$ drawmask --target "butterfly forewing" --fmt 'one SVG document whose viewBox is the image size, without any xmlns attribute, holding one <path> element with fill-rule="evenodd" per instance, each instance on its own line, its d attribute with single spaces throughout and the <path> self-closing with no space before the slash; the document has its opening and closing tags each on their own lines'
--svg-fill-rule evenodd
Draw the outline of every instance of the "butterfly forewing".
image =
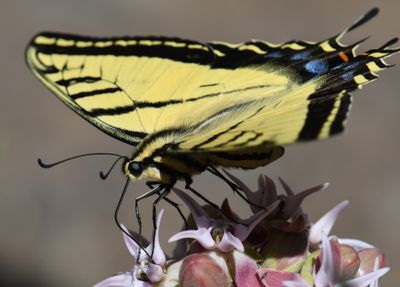
<svg viewBox="0 0 400 287">
<path fill-rule="evenodd" d="M 150 132 L 154 131 L 160 108 L 166 107 L 193 95 L 193 89 L 200 85 L 214 56 L 208 46 L 192 41 L 187 41 L 171 38 L 123 38 L 105 39 L 49 33 L 45 33 L 35 36 L 27 50 L 27 61 L 34 74 L 43 82 L 68 106 L 102 130 L 111 135 L 132 144 L 137 144 Z M 145 113 L 144 111 L 156 111 L 156 114 Z M 208 87 L 209 92 L 213 91 Z"/>
</svg>

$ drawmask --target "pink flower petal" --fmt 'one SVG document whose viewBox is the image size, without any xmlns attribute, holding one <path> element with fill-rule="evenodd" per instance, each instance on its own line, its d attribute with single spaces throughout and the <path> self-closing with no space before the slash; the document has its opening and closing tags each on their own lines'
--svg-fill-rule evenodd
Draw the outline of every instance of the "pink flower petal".
<svg viewBox="0 0 400 287">
<path fill-rule="evenodd" d="M 183 239 L 193 239 L 200 243 L 203 247 L 207 249 L 211 249 L 215 248 L 215 242 L 210 233 L 212 228 L 211 227 L 207 229 L 205 228 L 200 228 L 196 230 L 188 230 L 179 232 L 171 237 L 168 241 L 171 242 Z"/>
<path fill-rule="evenodd" d="M 349 202 L 347 200 L 342 202 L 337 205 L 332 209 L 329 211 L 314 224 L 313 225 L 310 231 L 310 234 L 309 239 L 310 243 L 317 245 L 318 244 L 322 241 L 322 235 L 323 233 L 328 235 L 330 232 L 332 228 L 338 217 L 342 212 L 347 206 L 348 206 Z"/>
<path fill-rule="evenodd" d="M 131 273 L 129 272 L 125 272 L 127 273 L 121 273 L 110 277 L 105 279 L 102 281 L 94 285 L 93 287 L 109 287 L 113 286 L 122 287 L 128 287 L 133 286 L 133 280 L 134 280 Z M 148 285 L 149 287 L 152 285 Z"/>
<path fill-rule="evenodd" d="M 237 287 L 247 287 L 249 286 L 254 287 L 261 286 L 258 278 L 257 277 L 258 264 L 250 257 L 244 253 L 235 251 L 233 253 L 233 262 L 235 270 L 234 273 L 234 280 Z"/>
<path fill-rule="evenodd" d="M 266 210 L 261 210 L 259 211 L 248 219 L 243 222 L 246 224 L 236 224 L 234 228 L 234 235 L 242 241 L 244 241 L 250 234 L 257 225 L 273 211 L 274 211 L 276 207 L 280 204 L 280 201 L 276 201 L 267 207 L 266 206 Z"/>
<path fill-rule="evenodd" d="M 274 269 L 268 268 L 263 268 L 258 270 L 257 269 L 257 274 L 262 284 L 261 286 L 268 287 L 284 287 L 288 286 L 295 287 L 311 287 L 299 274 L 290 272 L 279 271 Z"/>
<path fill-rule="evenodd" d="M 276 186 L 272 179 L 265 175 L 263 176 L 260 175 L 258 182 L 259 188 L 259 193 L 262 192 L 263 199 L 260 198 L 263 205 L 264 206 L 268 205 L 276 201 L 277 199 L 277 191 Z"/>
<path fill-rule="evenodd" d="M 273 181 L 267 176 L 259 175 L 258 182 L 259 188 L 256 192 L 252 192 L 244 183 L 234 176 L 227 171 L 225 169 L 224 171 L 244 192 L 247 198 L 250 202 L 255 203 L 262 206 L 267 206 L 277 200 L 277 192 L 276 187 Z M 249 206 L 254 214 L 261 210 L 260 208 L 252 205 Z"/>
<path fill-rule="evenodd" d="M 319 185 L 303 191 L 297 194 L 293 195 L 289 195 L 287 198 L 284 208 L 283 208 L 281 217 L 284 219 L 288 219 L 292 218 L 295 214 L 301 211 L 301 204 L 304 199 L 311 194 L 324 189 L 328 187 L 329 183 L 325 183 L 320 185 Z M 283 182 L 282 179 L 281 182 Z"/>
<path fill-rule="evenodd" d="M 202 228 L 207 228 L 211 226 L 209 217 L 205 210 L 193 199 L 186 193 L 176 188 L 173 188 L 174 192 L 181 198 L 190 210 L 197 227 Z"/>
<path fill-rule="evenodd" d="M 216 261 L 209 256 L 205 254 L 193 254 L 186 257 L 182 263 L 179 275 L 179 287 L 204 287 L 208 286 L 219 287 L 224 287 L 228 286 L 228 278 L 223 269 L 218 265 Z"/>
<path fill-rule="evenodd" d="M 265 207 L 271 204 L 277 200 L 277 190 L 274 182 L 268 176 L 264 175 L 260 175 L 258 179 L 258 189 L 256 192 L 252 192 L 253 198 L 254 198 L 252 202 L 258 203 L 257 204 Z M 255 206 L 250 206 L 254 214 L 260 210 L 260 208 Z"/>
<path fill-rule="evenodd" d="M 287 196 L 294 196 L 295 194 L 288 184 L 283 180 L 284 179 L 280 177 L 278 178 L 281 184 L 284 189 Z"/>
<path fill-rule="evenodd" d="M 235 249 L 239 251 L 244 252 L 244 247 L 242 242 L 236 237 L 232 235 L 229 231 L 225 231 L 221 240 L 218 245 L 218 248 L 223 252 L 229 252 Z"/>
</svg>

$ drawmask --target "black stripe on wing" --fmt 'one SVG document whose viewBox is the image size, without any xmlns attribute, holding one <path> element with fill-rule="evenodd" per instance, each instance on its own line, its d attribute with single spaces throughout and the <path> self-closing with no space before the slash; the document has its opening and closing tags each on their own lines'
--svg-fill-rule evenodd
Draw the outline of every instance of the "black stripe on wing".
<svg viewBox="0 0 400 287">
<path fill-rule="evenodd" d="M 336 99 L 333 97 L 326 100 L 310 102 L 308 108 L 306 119 L 301 131 L 299 132 L 298 140 L 302 141 L 307 140 L 312 140 L 317 138 L 323 126 L 327 120 L 334 107 L 335 101 Z"/>
<path fill-rule="evenodd" d="M 331 125 L 329 133 L 331 135 L 337 134 L 343 131 L 345 127 L 345 123 L 349 112 L 351 107 L 352 99 L 351 95 L 347 93 L 346 92 L 340 100 L 340 103 L 338 111 L 332 124 Z"/>
<path fill-rule="evenodd" d="M 44 32 L 35 36 L 32 40 L 30 45 L 34 47 L 41 53 L 47 54 L 84 55 L 90 55 L 94 56 L 103 55 L 150 57 L 154 57 L 189 63 L 194 63 L 204 65 L 208 65 L 213 62 L 215 56 L 211 49 L 205 44 L 196 41 L 165 37 L 117 37 L 101 38 L 67 34 L 50 32 Z"/>
<path fill-rule="evenodd" d="M 123 91 L 122 89 L 116 86 L 116 87 L 109 88 L 97 90 L 88 91 L 82 92 L 75 94 L 70 94 L 70 97 L 74 100 L 88 97 L 95 96 L 103 94 L 107 94 L 119 92 Z"/>
</svg>

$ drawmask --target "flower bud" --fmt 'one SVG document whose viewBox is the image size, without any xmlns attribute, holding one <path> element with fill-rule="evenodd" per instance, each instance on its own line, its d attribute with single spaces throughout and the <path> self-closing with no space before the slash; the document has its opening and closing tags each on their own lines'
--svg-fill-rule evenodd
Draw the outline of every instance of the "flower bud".
<svg viewBox="0 0 400 287">
<path fill-rule="evenodd" d="M 183 262 L 180 270 L 179 277 L 179 286 L 184 287 L 200 287 L 207 286 L 224 287 L 228 286 L 229 281 L 223 269 L 218 265 L 216 261 L 209 256 L 205 254 L 193 254 L 186 257 Z"/>
<path fill-rule="evenodd" d="M 377 264 L 376 268 L 382 268 L 387 266 L 387 261 L 386 257 L 379 249 L 375 248 L 368 248 L 362 250 L 358 252 L 361 262 L 359 269 L 357 273 L 357 277 L 362 276 L 375 270 L 375 262 L 377 259 Z"/>
<path fill-rule="evenodd" d="M 301 269 L 305 259 L 307 250 L 307 235 L 304 233 L 295 233 L 283 232 L 275 230 L 274 232 L 270 234 L 270 238 L 268 242 L 261 250 L 261 254 L 265 259 L 261 264 L 262 267 L 271 268 L 284 271 L 297 272 Z"/>
<path fill-rule="evenodd" d="M 341 271 L 340 280 L 343 281 L 353 278 L 357 272 L 360 266 L 360 259 L 356 250 L 352 247 L 348 245 L 340 245 L 341 265 Z"/>
</svg>

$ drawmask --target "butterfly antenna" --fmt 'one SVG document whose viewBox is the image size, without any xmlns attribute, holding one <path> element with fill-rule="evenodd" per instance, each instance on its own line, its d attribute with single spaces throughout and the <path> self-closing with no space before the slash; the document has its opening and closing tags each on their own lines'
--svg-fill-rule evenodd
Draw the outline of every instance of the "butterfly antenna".
<svg viewBox="0 0 400 287">
<path fill-rule="evenodd" d="M 129 158 L 125 156 L 120 156 L 120 157 L 116 159 L 107 172 L 105 173 L 102 171 L 100 171 L 100 178 L 104 180 L 106 180 L 114 168 L 117 163 L 122 159 L 128 160 L 127 159 Z"/>
<path fill-rule="evenodd" d="M 89 154 L 84 154 L 75 156 L 68 158 L 52 163 L 44 163 L 39 157 L 38 162 L 38 163 L 40 167 L 48 169 L 63 163 L 79 158 L 91 156 L 115 156 L 121 158 L 124 156 L 120 156 L 122 155 L 111 153 L 87 153 Z"/>
</svg>

